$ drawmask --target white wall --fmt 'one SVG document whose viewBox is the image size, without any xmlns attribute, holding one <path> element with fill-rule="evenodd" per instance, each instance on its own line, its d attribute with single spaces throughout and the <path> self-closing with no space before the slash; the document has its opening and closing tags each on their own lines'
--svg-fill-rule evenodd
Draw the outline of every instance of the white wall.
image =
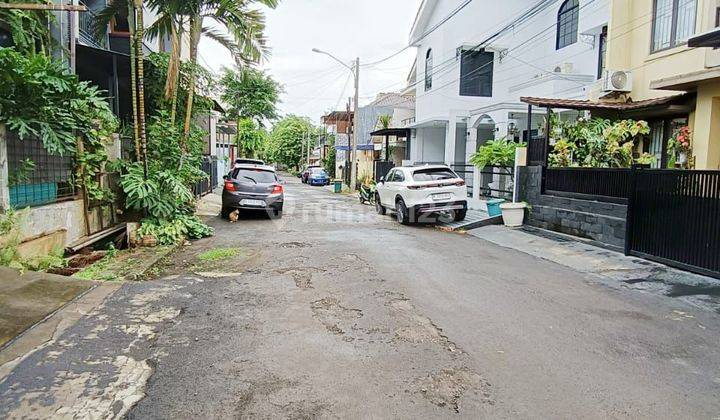
<svg viewBox="0 0 720 420">
<path fill-rule="evenodd" d="M 429 127 L 416 130 L 415 136 L 412 140 L 411 147 L 411 160 L 417 162 L 443 162 L 445 150 L 445 127 Z"/>
<path fill-rule="evenodd" d="M 545 95 L 559 97 L 584 97 L 583 85 L 596 78 L 598 57 L 598 36 L 594 39 L 580 35 L 585 32 L 598 33 L 609 18 L 609 7 L 606 0 L 580 0 L 580 16 L 578 42 L 556 52 L 556 27 L 557 13 L 563 0 L 548 0 L 546 8 L 530 20 L 520 24 L 504 35 L 491 42 L 490 47 L 508 50 L 508 55 L 501 59 L 495 53 L 493 89 L 493 98 L 459 96 L 460 59 L 456 57 L 457 47 L 475 45 L 508 24 L 538 2 L 527 0 L 506 0 L 502 2 L 491 0 L 475 0 L 449 21 L 417 43 L 417 81 L 416 89 L 417 105 L 416 118 L 418 122 L 445 117 L 453 112 L 457 114 L 499 102 L 519 102 L 519 97 L 529 92 L 536 92 L 535 96 Z M 460 4 L 462 0 L 438 0 L 426 27 L 431 27 L 445 17 Z M 425 56 L 428 48 L 433 49 L 433 88 L 426 93 L 424 86 L 425 70 Z M 563 63 L 571 63 L 572 71 L 562 77 L 548 75 L 556 66 L 565 67 Z M 549 78 L 552 83 L 541 88 L 534 86 L 537 82 L 544 82 Z"/>
</svg>

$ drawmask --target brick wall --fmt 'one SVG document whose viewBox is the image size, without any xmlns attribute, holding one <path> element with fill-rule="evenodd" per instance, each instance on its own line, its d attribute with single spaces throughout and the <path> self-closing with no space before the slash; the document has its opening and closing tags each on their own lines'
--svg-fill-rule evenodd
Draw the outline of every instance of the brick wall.
<svg viewBox="0 0 720 420">
<path fill-rule="evenodd" d="M 529 225 L 591 239 L 619 249 L 624 248 L 627 205 L 618 204 L 574 198 L 547 195 L 541 194 L 541 166 L 536 166 L 520 167 L 520 198 L 531 206 L 526 221 Z"/>
</svg>

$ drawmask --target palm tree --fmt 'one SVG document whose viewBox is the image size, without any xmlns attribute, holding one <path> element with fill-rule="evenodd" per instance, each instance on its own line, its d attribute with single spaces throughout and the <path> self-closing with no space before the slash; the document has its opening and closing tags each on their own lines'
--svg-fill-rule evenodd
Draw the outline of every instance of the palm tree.
<svg viewBox="0 0 720 420">
<path fill-rule="evenodd" d="M 147 177 L 148 164 L 147 161 L 147 142 L 145 114 L 144 76 L 144 53 L 143 49 L 144 23 L 143 14 L 144 16 L 143 0 L 134 0 L 134 9 L 136 28 L 136 42 L 137 78 L 138 123 L 140 140 L 142 147 L 142 158 L 144 165 L 145 176 Z"/>
<path fill-rule="evenodd" d="M 280 0 L 179 0 L 183 5 L 183 13 L 188 16 L 189 27 L 191 71 L 185 117 L 184 130 L 186 136 L 190 130 L 193 104 L 196 82 L 196 71 L 198 47 L 201 37 L 204 36 L 217 42 L 229 50 L 239 66 L 260 62 L 269 52 L 263 32 L 265 28 L 264 14 L 260 11 L 249 7 L 256 3 L 272 8 L 277 6 Z M 206 20 L 226 29 L 227 34 L 214 28 L 204 26 Z"/>
</svg>

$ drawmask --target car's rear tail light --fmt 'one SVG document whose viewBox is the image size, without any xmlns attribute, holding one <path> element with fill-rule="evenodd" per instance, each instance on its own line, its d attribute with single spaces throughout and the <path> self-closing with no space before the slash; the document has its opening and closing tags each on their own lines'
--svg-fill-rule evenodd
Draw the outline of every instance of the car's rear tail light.
<svg viewBox="0 0 720 420">
<path fill-rule="evenodd" d="M 408 189 L 413 190 L 420 190 L 426 188 L 426 186 L 422 185 L 417 185 L 413 186 L 408 186 Z"/>
<path fill-rule="evenodd" d="M 272 190 L 272 194 L 279 194 L 283 193 L 283 186 L 281 185 L 274 185 Z"/>
<path fill-rule="evenodd" d="M 457 181 L 454 185 L 459 186 L 465 186 L 466 184 L 464 180 L 459 180 L 461 181 Z"/>
<path fill-rule="evenodd" d="M 228 191 L 236 191 L 234 182 L 229 181 L 225 181 L 224 186 L 225 190 Z"/>
</svg>

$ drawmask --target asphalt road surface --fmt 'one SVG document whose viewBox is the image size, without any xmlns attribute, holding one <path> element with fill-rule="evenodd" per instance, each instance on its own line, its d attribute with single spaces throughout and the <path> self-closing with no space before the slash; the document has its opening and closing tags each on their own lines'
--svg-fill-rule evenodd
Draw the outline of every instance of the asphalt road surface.
<svg viewBox="0 0 720 420">
<path fill-rule="evenodd" d="M 212 217 L 217 235 L 184 248 L 169 259 L 156 280 L 125 284 L 100 306 L 54 340 L 21 361 L 0 384 L 0 418 L 92 417 L 167 418 L 720 418 L 720 316 L 663 296 L 610 288 L 577 271 L 466 235 L 442 232 L 429 226 L 398 226 L 390 216 L 381 216 L 351 197 L 332 194 L 322 188 L 302 185 L 293 179 L 286 186 L 286 211 L 283 220 L 244 216 L 236 224 Z M 233 248 L 236 254 L 213 262 L 196 257 L 206 251 Z"/>
</svg>

